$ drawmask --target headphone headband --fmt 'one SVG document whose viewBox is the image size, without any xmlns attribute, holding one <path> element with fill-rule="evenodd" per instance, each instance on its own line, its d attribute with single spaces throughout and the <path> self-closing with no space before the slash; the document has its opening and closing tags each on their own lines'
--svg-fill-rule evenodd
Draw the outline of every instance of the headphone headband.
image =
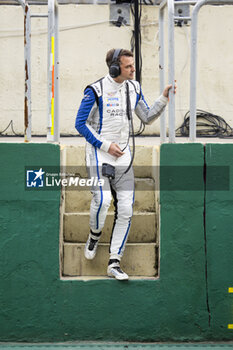
<svg viewBox="0 0 233 350">
<path fill-rule="evenodd" d="M 118 58 L 120 53 L 122 50 L 123 49 L 116 49 L 114 52 L 112 60 L 112 63 L 116 61 L 117 61 Z"/>
<path fill-rule="evenodd" d="M 123 49 L 116 49 L 114 52 L 111 64 L 109 68 L 109 73 L 112 78 L 114 78 L 118 77 L 121 73 L 120 65 L 118 61 L 118 58 L 122 50 Z"/>
</svg>

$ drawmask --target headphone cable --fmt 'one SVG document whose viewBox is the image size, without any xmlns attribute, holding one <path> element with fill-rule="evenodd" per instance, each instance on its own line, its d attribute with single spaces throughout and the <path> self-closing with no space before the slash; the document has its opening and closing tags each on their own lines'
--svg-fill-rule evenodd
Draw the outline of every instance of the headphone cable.
<svg viewBox="0 0 233 350">
<path fill-rule="evenodd" d="M 130 122 L 131 120 L 131 124 L 132 134 L 131 132 L 133 143 L 133 151 L 131 159 L 129 164 L 127 168 L 117 181 L 113 184 L 115 185 L 119 182 L 124 175 L 129 171 L 132 166 L 134 160 L 135 154 L 135 142 L 134 129 L 132 113 L 130 105 L 129 90 L 128 82 L 126 82 L 126 107 L 127 115 L 129 123 L 129 134 L 127 143 L 123 150 L 125 150 L 129 143 L 130 129 Z"/>
</svg>

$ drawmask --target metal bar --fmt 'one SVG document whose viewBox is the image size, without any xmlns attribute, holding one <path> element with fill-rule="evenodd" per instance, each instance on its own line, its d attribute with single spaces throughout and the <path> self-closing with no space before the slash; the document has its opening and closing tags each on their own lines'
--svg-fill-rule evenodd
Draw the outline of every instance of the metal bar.
<svg viewBox="0 0 233 350">
<path fill-rule="evenodd" d="M 47 142 L 59 142 L 59 131 L 58 98 L 58 50 L 57 46 L 58 42 L 58 8 L 56 0 L 48 0 L 48 109 L 47 132 Z"/>
<path fill-rule="evenodd" d="M 21 5 L 18 0 L 12 0 L 6 1 L 8 0 L 4 0 L 0 2 L 0 5 L 8 5 L 17 6 Z M 47 0 L 43 1 L 34 2 L 29 0 L 28 2 L 27 0 L 27 4 L 30 5 L 47 5 Z"/>
<path fill-rule="evenodd" d="M 55 0 L 55 65 L 54 90 L 54 102 L 55 118 L 54 127 L 55 141 L 59 143 L 60 135 L 60 127 L 59 106 L 59 39 L 58 41 L 59 33 L 59 15 L 57 1 Z"/>
<path fill-rule="evenodd" d="M 191 17 L 186 17 L 174 16 L 174 20 L 180 20 L 178 21 L 185 20 L 191 20 Z"/>
<path fill-rule="evenodd" d="M 139 83 L 141 79 L 139 59 L 140 53 L 140 47 L 139 33 L 140 29 L 139 14 L 139 0 L 134 0 L 134 13 L 135 21 L 134 26 L 135 44 L 135 61 L 136 75 L 136 79 Z"/>
<path fill-rule="evenodd" d="M 25 142 L 29 142 L 31 139 L 31 128 L 32 120 L 31 122 L 32 117 L 31 108 L 31 26 L 30 13 L 30 9 L 28 4 L 26 4 L 25 7 L 25 16 L 24 36 L 25 42 L 24 40 L 25 50 L 25 107 L 24 111 L 25 119 L 25 133 L 24 131 Z"/>
<path fill-rule="evenodd" d="M 58 0 L 58 4 L 60 5 L 69 4 L 99 4 L 97 5 L 104 4 L 108 4 L 112 2 L 108 0 L 98 0 L 96 3 L 96 0 Z"/>
<path fill-rule="evenodd" d="M 53 78 L 54 70 L 54 0 L 48 0 L 48 107 L 47 128 L 47 141 L 49 142 L 53 142 L 54 140 L 54 82 Z"/>
<path fill-rule="evenodd" d="M 197 18 L 198 20 L 197 14 L 199 10 L 199 7 L 200 1 L 197 7 L 197 4 L 194 8 L 192 15 L 191 37 L 191 47 L 190 74 L 190 121 L 189 138 L 192 142 L 196 140 L 196 82 L 197 78 L 196 69 L 197 63 L 196 65 L 197 57 Z"/>
<path fill-rule="evenodd" d="M 165 54 L 164 53 L 164 10 L 163 8 L 159 10 L 159 67 L 160 87 L 160 93 L 161 95 L 163 91 L 165 86 L 165 73 L 164 68 L 165 64 L 164 59 Z M 160 142 L 162 143 L 166 142 L 166 115 L 164 111 L 160 117 Z"/>
<path fill-rule="evenodd" d="M 175 140 L 175 96 L 173 92 L 174 90 L 175 81 L 174 77 L 175 67 L 175 55 L 174 34 L 174 1 L 172 0 L 168 0 L 168 54 L 168 76 L 169 84 L 172 84 L 172 88 L 169 93 L 169 142 L 174 144 Z"/>
<path fill-rule="evenodd" d="M 204 5 L 220 5 L 218 6 L 227 5 L 233 5 L 233 0 L 205 0 L 203 4 L 199 6 L 202 7 Z"/>
<path fill-rule="evenodd" d="M 58 0 L 58 4 L 60 5 L 73 4 L 85 4 L 83 5 L 91 4 L 106 5 L 110 3 L 110 1 L 108 0 L 98 0 L 96 3 L 96 0 Z M 27 1 L 28 5 L 48 5 L 48 0 L 29 0 Z M 18 6 L 20 5 L 16 2 L 19 0 L 0 0 L 0 5 L 7 5 Z M 152 5 L 159 5 L 156 3 Z"/>
<path fill-rule="evenodd" d="M 25 142 L 29 142 L 31 139 L 31 29 L 30 14 L 30 10 L 29 5 L 24 1 L 26 0 L 17 0 L 19 4 L 23 7 L 24 15 L 24 53 L 25 75 L 25 83 L 24 106 L 24 134 Z"/>
<path fill-rule="evenodd" d="M 198 19 L 198 14 L 201 7 L 205 5 L 233 5 L 233 0 L 199 0 L 196 4 L 193 10 L 191 18 L 192 22 L 191 31 L 191 50 L 190 73 L 190 123 L 189 138 L 192 142 L 196 140 L 196 94 L 197 86 L 196 88 L 197 82 L 197 41 Z"/>
<path fill-rule="evenodd" d="M 194 5 L 198 2 L 196 1 L 187 1 L 183 0 L 185 1 L 175 1 L 174 3 L 175 7 L 177 5 Z"/>
<path fill-rule="evenodd" d="M 31 18 L 40 17 L 48 17 L 48 14 L 31 14 L 30 16 Z"/>
<path fill-rule="evenodd" d="M 162 10 L 167 4 L 167 0 L 163 0 L 159 6 L 159 9 Z"/>
</svg>

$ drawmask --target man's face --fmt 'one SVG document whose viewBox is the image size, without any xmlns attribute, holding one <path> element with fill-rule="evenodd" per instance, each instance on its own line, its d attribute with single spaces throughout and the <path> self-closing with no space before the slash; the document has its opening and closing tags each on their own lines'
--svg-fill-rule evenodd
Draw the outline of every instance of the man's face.
<svg viewBox="0 0 233 350">
<path fill-rule="evenodd" d="M 119 77 L 121 80 L 121 81 L 134 79 L 134 74 L 135 70 L 134 63 L 134 59 L 133 57 L 125 56 L 121 56 L 120 59 L 120 63 L 121 73 Z"/>
</svg>

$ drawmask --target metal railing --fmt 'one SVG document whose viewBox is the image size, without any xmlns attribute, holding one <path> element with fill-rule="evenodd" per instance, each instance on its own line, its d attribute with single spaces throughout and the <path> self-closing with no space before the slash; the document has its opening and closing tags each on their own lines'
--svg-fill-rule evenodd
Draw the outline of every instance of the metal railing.
<svg viewBox="0 0 233 350">
<path fill-rule="evenodd" d="M 48 113 L 47 136 L 47 142 L 58 142 L 60 137 L 59 118 L 59 86 L 58 51 L 58 5 L 56 0 L 48 0 Z"/>
<path fill-rule="evenodd" d="M 186 21 L 191 21 L 191 41 L 190 50 L 191 54 L 190 67 L 190 116 L 189 139 L 192 142 L 196 141 L 196 102 L 197 80 L 197 43 L 198 21 L 198 14 L 201 7 L 205 5 L 233 5 L 233 0 L 209 0 L 185 1 L 163 0 L 160 5 L 159 10 L 159 45 L 160 49 L 159 56 L 160 80 L 160 92 L 162 92 L 165 86 L 165 67 L 164 58 L 165 54 L 164 19 L 164 10 L 167 5 L 168 13 L 168 80 L 174 87 L 175 81 L 175 52 L 174 31 L 175 21 L 179 20 Z M 173 93 L 169 93 L 169 107 L 168 112 L 169 120 L 168 124 L 169 130 L 169 142 L 174 143 L 175 141 L 175 97 Z M 175 16 L 175 6 L 179 5 L 194 5 L 191 17 L 187 16 Z M 166 142 L 166 121 L 165 114 L 164 112 L 160 119 L 160 135 L 161 143 Z"/>
<path fill-rule="evenodd" d="M 180 5 L 192 5 L 196 3 L 195 1 L 185 1 L 163 0 L 159 7 L 159 58 L 160 80 L 160 92 L 162 92 L 165 86 L 165 48 L 164 25 L 164 13 L 166 6 L 168 13 L 168 54 L 168 82 L 173 85 L 172 91 L 174 90 L 175 82 L 175 44 L 174 33 L 175 21 L 182 20 L 188 21 L 192 18 L 186 16 L 184 17 L 179 16 L 175 16 L 175 6 Z M 175 133 L 175 95 L 171 92 L 169 92 L 168 118 L 169 142 L 173 144 L 176 140 Z M 164 111 L 160 119 L 160 137 L 161 143 L 166 142 L 166 115 Z"/>
<path fill-rule="evenodd" d="M 168 78 L 174 89 L 175 81 L 175 56 L 174 33 L 174 0 L 165 0 L 160 4 L 159 11 L 159 44 L 160 50 L 159 57 L 160 79 L 160 92 L 162 92 L 165 86 L 165 60 L 164 58 L 165 54 L 164 43 L 165 45 L 164 30 L 164 11 L 166 4 L 168 8 L 168 54 L 169 58 L 168 69 Z M 174 94 L 169 94 L 169 142 L 175 142 L 175 98 Z M 161 115 L 160 122 L 160 135 L 162 143 L 166 141 L 166 123 L 165 112 Z"/>
<path fill-rule="evenodd" d="M 30 9 L 28 3 L 24 0 L 14 0 L 17 4 L 22 6 L 24 13 L 24 49 L 25 71 L 25 87 L 24 110 L 24 128 L 25 142 L 31 141 L 31 119 L 32 115 L 31 110 L 31 18 L 36 17 L 48 17 L 48 96 L 47 139 L 48 142 L 59 142 L 60 135 L 59 126 L 59 71 L 58 66 L 59 62 L 58 47 L 58 4 L 59 0 L 44 0 L 40 3 L 48 6 L 48 14 L 30 14 Z M 205 5 L 233 5 L 233 0 L 183 0 L 163 0 L 159 7 L 159 44 L 160 48 L 159 55 L 160 83 L 161 94 L 165 86 L 165 47 L 164 24 L 164 11 L 167 6 L 168 13 L 168 81 L 172 84 L 174 90 L 175 80 L 175 48 L 174 31 L 175 21 L 179 20 L 184 21 L 191 21 L 191 42 L 190 81 L 190 121 L 189 140 L 193 143 L 196 139 L 196 101 L 197 79 L 197 47 L 198 15 L 200 8 Z M 169 97 L 168 118 L 169 116 L 169 142 L 174 143 L 176 139 L 175 136 L 175 95 L 170 92 Z M 179 16 L 175 15 L 175 6 L 182 5 L 194 5 L 191 17 L 187 16 Z M 166 142 L 166 118 L 164 112 L 160 119 L 160 133 L 161 143 Z M 64 4 L 78 2 L 81 0 L 60 0 Z M 12 0 L 5 0 L 3 3 L 12 4 Z"/>
<path fill-rule="evenodd" d="M 18 4 L 22 6 L 24 14 L 24 70 L 25 87 L 24 94 L 24 128 L 25 142 L 26 142 L 30 141 L 31 137 L 31 34 L 30 36 L 31 31 L 30 14 L 30 9 L 28 5 L 25 1 L 26 0 L 16 0 Z"/>
<path fill-rule="evenodd" d="M 190 131 L 189 138 L 192 142 L 196 140 L 196 102 L 197 80 L 197 42 L 198 22 L 198 18 L 199 10 L 205 5 L 233 5 L 233 0 L 199 0 L 194 7 L 192 14 L 191 21 L 191 50 L 190 73 Z"/>
<path fill-rule="evenodd" d="M 48 14 L 31 14 L 29 4 L 24 0 L 15 0 L 15 2 L 9 1 L 10 2 L 5 1 L 0 4 L 3 5 L 12 5 L 17 4 L 22 6 L 24 13 L 24 57 L 25 79 L 24 104 L 24 136 L 25 142 L 31 141 L 32 118 L 31 105 L 31 18 L 42 17 L 48 18 L 48 101 L 47 142 L 59 142 L 59 97 L 58 91 L 59 87 L 58 70 L 58 9 L 57 0 L 49 0 L 40 4 L 48 5 Z"/>
</svg>

